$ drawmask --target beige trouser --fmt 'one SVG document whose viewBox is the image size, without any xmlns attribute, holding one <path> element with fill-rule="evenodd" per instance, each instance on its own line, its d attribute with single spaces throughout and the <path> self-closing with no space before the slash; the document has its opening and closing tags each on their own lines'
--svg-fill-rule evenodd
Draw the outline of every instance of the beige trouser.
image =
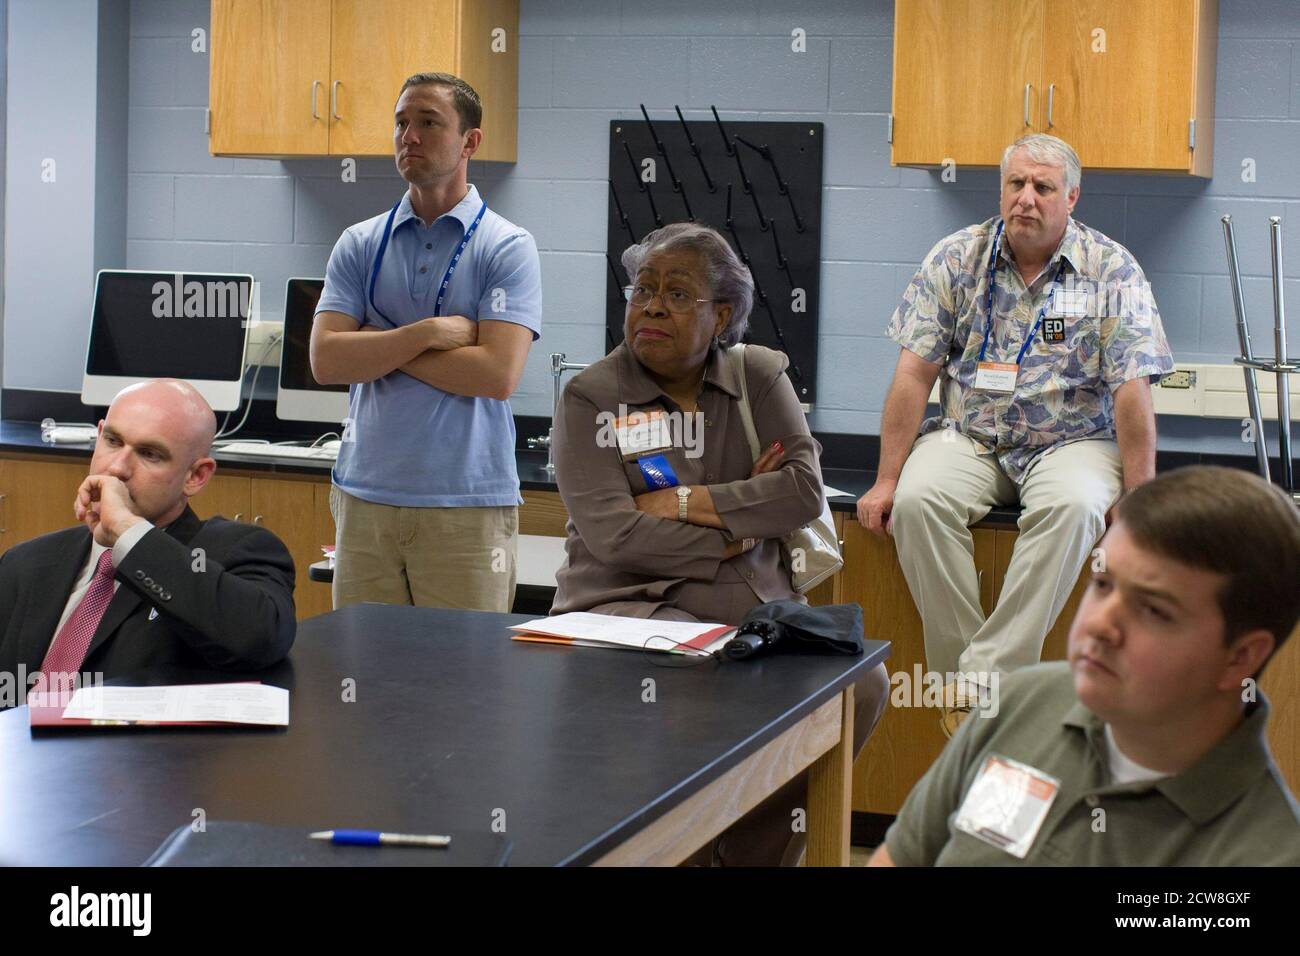
<svg viewBox="0 0 1300 956">
<path fill-rule="evenodd" d="M 511 612 L 515 594 L 518 515 L 516 506 L 437 508 L 391 506 L 361 500 L 332 485 L 329 500 L 336 527 L 336 560 L 332 592 L 334 609 L 362 602 L 371 602 L 503 612 Z"/>
<path fill-rule="evenodd" d="M 1017 488 L 1001 469 L 994 456 L 977 454 L 977 444 L 954 429 L 941 429 L 918 437 L 900 475 L 892 512 L 892 531 L 900 563 L 923 621 L 927 668 L 941 673 L 1004 672 L 1039 662 L 1044 640 L 1073 589 L 1081 569 L 1104 530 L 1105 513 L 1122 491 L 1121 461 L 1115 441 L 1093 438 L 1060 445 L 1037 459 Z M 982 609 L 970 526 L 983 518 L 992 507 L 1017 503 L 1022 506 L 1017 539 L 996 607 L 986 620 Z"/>
</svg>

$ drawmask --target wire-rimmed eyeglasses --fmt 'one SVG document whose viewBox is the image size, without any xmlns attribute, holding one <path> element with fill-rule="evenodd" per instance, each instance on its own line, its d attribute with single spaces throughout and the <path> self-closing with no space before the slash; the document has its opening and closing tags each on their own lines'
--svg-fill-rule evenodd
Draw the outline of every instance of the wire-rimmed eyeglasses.
<svg viewBox="0 0 1300 956">
<path fill-rule="evenodd" d="M 657 292 L 644 285 L 631 285 L 623 288 L 624 297 L 629 304 L 642 308 L 647 307 L 654 298 L 659 297 L 668 311 L 679 314 L 690 313 L 698 302 L 720 302 L 726 300 L 707 298 L 697 298 L 680 289 L 671 289 L 664 292 Z"/>
</svg>

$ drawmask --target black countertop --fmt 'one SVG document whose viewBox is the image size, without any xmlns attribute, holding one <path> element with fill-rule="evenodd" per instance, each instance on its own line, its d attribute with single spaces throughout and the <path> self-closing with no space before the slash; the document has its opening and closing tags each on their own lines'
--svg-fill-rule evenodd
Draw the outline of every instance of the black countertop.
<svg viewBox="0 0 1300 956">
<path fill-rule="evenodd" d="M 58 458 L 89 459 L 94 443 L 52 444 L 41 441 L 39 424 L 30 422 L 0 421 L 0 452 L 34 453 Z M 213 457 L 226 468 L 282 475 L 328 476 L 332 465 L 330 460 L 274 460 L 223 452 L 219 448 L 214 450 Z M 827 485 L 848 492 L 849 496 L 829 499 L 832 511 L 855 513 L 857 499 L 869 489 L 876 479 L 874 470 L 861 469 L 824 468 L 823 477 Z M 522 489 L 533 491 L 557 491 L 554 476 L 545 469 L 546 453 L 540 451 L 516 450 L 517 469 Z M 979 526 L 1014 528 L 1020 512 L 1020 508 L 994 508 Z M 246 440 L 258 437 L 250 435 L 239 440 Z"/>
<path fill-rule="evenodd" d="M 861 657 L 791 655 L 691 667 L 652 667 L 644 654 L 520 643 L 509 639 L 508 626 L 527 621 L 527 616 L 364 604 L 302 621 L 288 660 L 252 678 L 291 690 L 291 722 L 287 728 L 131 728 L 31 731 L 25 706 L 0 714 L 0 859 L 9 865 L 128 866 L 143 862 L 175 826 L 191 822 L 193 807 L 204 807 L 214 820 L 251 821 L 308 831 L 345 825 L 401 832 L 486 833 L 496 818 L 507 822 L 514 866 L 584 865 L 594 861 L 741 763 L 885 659 L 890 645 L 869 640 Z M 644 706 L 641 681 L 648 671 L 656 676 L 658 704 Z M 362 689 L 354 702 L 340 704 L 339 685 L 345 677 Z"/>
<path fill-rule="evenodd" d="M 86 459 L 92 455 L 94 443 L 51 444 L 41 441 L 40 425 L 30 422 L 0 421 L 0 452 L 35 453 L 57 458 Z M 288 459 L 276 460 L 246 456 L 223 452 L 219 449 L 214 449 L 213 457 L 221 464 L 244 471 L 278 474 L 296 474 L 316 476 L 328 475 L 333 462 L 327 458 L 317 461 Z M 243 434 L 238 440 L 255 440 L 260 436 Z"/>
</svg>

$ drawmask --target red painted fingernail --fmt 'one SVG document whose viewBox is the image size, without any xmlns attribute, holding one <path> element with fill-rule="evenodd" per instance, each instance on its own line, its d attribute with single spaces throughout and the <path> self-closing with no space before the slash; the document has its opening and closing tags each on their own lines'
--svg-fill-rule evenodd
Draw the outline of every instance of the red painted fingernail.
<svg viewBox="0 0 1300 956">
<path fill-rule="evenodd" d="M 782 443 L 779 441 L 774 441 L 773 447 L 778 451 L 783 451 L 784 449 Z"/>
</svg>

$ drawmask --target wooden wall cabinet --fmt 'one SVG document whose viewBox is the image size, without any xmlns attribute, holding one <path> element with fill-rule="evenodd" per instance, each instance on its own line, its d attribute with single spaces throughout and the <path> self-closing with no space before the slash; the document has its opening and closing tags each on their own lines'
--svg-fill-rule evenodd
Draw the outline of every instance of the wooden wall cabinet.
<svg viewBox="0 0 1300 956">
<path fill-rule="evenodd" d="M 518 0 L 211 0 L 210 151 L 215 155 L 392 157 L 393 109 L 403 80 L 416 72 L 441 71 L 459 75 L 478 91 L 484 105 L 483 141 L 475 159 L 515 162 L 517 151 Z"/>
<path fill-rule="evenodd" d="M 1217 0 L 936 0 L 897 0 L 895 11 L 892 138 L 893 164 L 998 166 L 1005 147 L 1023 134 L 1048 131 L 1073 145 L 1085 169 L 1211 176 L 1218 19 Z"/>
</svg>

